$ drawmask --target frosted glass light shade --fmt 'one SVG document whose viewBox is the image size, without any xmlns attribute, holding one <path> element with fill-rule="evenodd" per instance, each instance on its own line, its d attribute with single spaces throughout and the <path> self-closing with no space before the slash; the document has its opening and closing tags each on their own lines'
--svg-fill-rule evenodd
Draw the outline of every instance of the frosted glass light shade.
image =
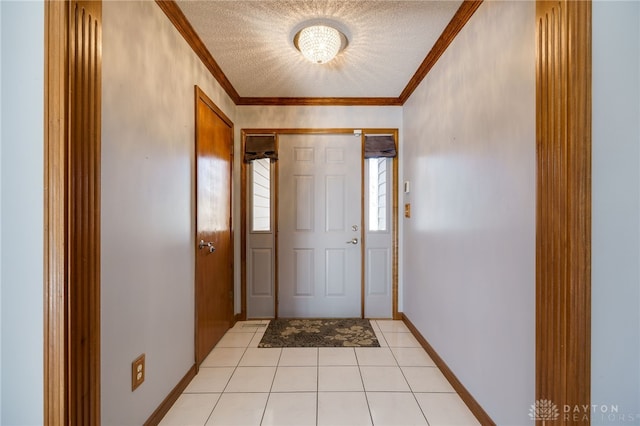
<svg viewBox="0 0 640 426">
<path fill-rule="evenodd" d="M 297 40 L 297 46 L 305 58 L 311 62 L 321 64 L 331 61 L 339 53 L 342 43 L 341 34 L 337 29 L 324 25 L 315 25 L 304 28 L 298 33 Z"/>
</svg>

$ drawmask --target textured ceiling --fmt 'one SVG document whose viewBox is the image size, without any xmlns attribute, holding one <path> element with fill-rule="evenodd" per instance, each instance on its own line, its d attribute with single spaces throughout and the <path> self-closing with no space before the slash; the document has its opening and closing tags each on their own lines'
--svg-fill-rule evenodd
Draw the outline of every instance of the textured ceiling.
<svg viewBox="0 0 640 426">
<path fill-rule="evenodd" d="M 398 97 L 410 80 L 460 6 L 461 1 L 344 1 L 326 0 L 270 1 L 266 0 L 240 1 L 222 1 L 178 0 L 176 2 L 225 75 L 241 97 L 345 98 L 352 97 Z M 338 23 L 349 39 L 348 47 L 328 64 L 320 65 L 307 62 L 293 45 L 293 34 L 302 22 L 319 18 L 330 19 Z"/>
</svg>

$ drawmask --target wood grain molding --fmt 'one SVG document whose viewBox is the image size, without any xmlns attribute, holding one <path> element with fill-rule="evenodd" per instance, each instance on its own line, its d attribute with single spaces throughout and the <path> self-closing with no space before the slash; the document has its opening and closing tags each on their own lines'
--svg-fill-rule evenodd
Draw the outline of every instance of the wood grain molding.
<svg viewBox="0 0 640 426">
<path fill-rule="evenodd" d="M 263 134 L 277 134 L 275 135 L 284 134 L 353 134 L 354 128 L 254 128 L 252 129 L 243 129 L 244 134 L 248 135 Z"/>
<path fill-rule="evenodd" d="M 422 81 L 483 1 L 484 0 L 465 0 L 455 14 L 399 97 L 302 97 L 298 98 L 286 97 L 244 97 L 240 96 L 204 44 L 180 8 L 174 0 L 156 0 L 156 2 L 193 50 L 236 105 L 241 106 L 402 106 Z"/>
<path fill-rule="evenodd" d="M 66 339 L 69 345 L 70 395 L 70 420 L 72 424 L 85 425 L 100 425 L 100 242 L 101 90 L 101 2 L 78 1 L 70 3 L 70 34 L 69 73 L 71 98 L 69 105 L 70 121 L 68 151 L 68 257 L 68 308 L 69 334 Z"/>
<path fill-rule="evenodd" d="M 45 68 L 45 242 L 44 383 L 44 420 L 46 425 L 100 425 L 100 157 L 101 115 L 101 23 L 102 3 L 98 1 L 45 2 L 46 63 Z"/>
<path fill-rule="evenodd" d="M 393 160 L 393 188 L 392 209 L 393 213 L 392 224 L 392 281 L 392 318 L 397 321 L 403 318 L 398 309 L 399 301 L 399 267 L 400 263 L 399 254 L 399 184 L 399 161 L 397 156 Z M 397 146 L 397 152 L 399 153 L 400 149 L 397 129 L 394 134 Z"/>
<path fill-rule="evenodd" d="M 183 378 L 179 382 L 151 415 L 144 424 L 144 426 L 154 426 L 158 425 L 186 388 L 196 375 L 197 369 L 195 363 L 187 372 Z"/>
<path fill-rule="evenodd" d="M 272 106 L 401 106 L 402 104 L 399 98 L 389 97 L 344 97 L 340 98 L 336 97 L 314 98 L 295 98 L 275 97 L 271 98 L 263 97 L 241 97 L 235 105 Z"/>
<path fill-rule="evenodd" d="M 45 425 L 67 425 L 68 388 L 65 338 L 66 333 L 65 311 L 66 295 L 66 207 L 65 203 L 66 191 L 65 149 L 67 137 L 67 115 L 66 111 L 68 87 L 66 67 L 68 53 L 67 38 L 68 16 L 68 4 L 64 2 L 45 2 L 45 126 L 44 157 L 45 165 L 44 176 L 45 180 L 44 207 L 44 283 L 44 419 Z"/>
<path fill-rule="evenodd" d="M 428 54 L 399 97 L 400 103 L 403 105 L 423 80 L 452 42 L 478 8 L 482 4 L 483 0 L 465 0 L 455 14 L 450 22 L 445 29 Z"/>
<path fill-rule="evenodd" d="M 366 254 L 366 245 L 367 243 L 365 221 L 366 206 L 365 187 L 365 161 L 364 154 L 366 137 L 364 133 L 361 133 L 360 138 L 361 149 L 360 168 L 361 172 L 360 185 L 360 218 L 359 218 L 361 226 L 360 239 L 360 254 L 361 258 L 360 265 L 360 312 L 360 317 L 365 319 L 366 281 L 366 268 L 365 264 Z M 395 163 L 395 158 L 392 159 Z"/>
<path fill-rule="evenodd" d="M 191 25 L 178 5 L 172 0 L 155 0 L 158 5 L 191 47 L 196 54 L 232 100 L 237 104 L 241 98 L 226 76 Z"/>
<path fill-rule="evenodd" d="M 241 246 L 240 251 L 241 257 L 240 264 L 241 286 L 240 290 L 241 308 L 241 312 L 235 316 L 241 318 L 237 320 L 247 320 L 247 232 L 248 223 L 247 219 L 248 173 L 247 165 L 244 160 L 240 160 L 241 166 L 240 174 L 241 182 L 240 193 L 241 215 L 240 220 Z M 246 138 L 245 131 L 241 129 L 241 141 L 240 156 L 245 152 L 245 144 Z"/>
<path fill-rule="evenodd" d="M 558 406 L 590 406 L 591 289 L 591 2 L 559 1 L 538 1 L 536 10 L 536 121 L 537 169 L 536 314 L 536 398 L 550 400 Z M 570 420 L 561 416 L 553 424 L 573 424 Z"/>
<path fill-rule="evenodd" d="M 495 422 L 490 417 L 459 380 L 435 350 L 422 335 L 415 326 L 404 313 L 399 313 L 400 318 L 407 326 L 411 332 L 425 350 L 448 381 L 473 414 L 483 426 L 495 426 Z"/>
</svg>

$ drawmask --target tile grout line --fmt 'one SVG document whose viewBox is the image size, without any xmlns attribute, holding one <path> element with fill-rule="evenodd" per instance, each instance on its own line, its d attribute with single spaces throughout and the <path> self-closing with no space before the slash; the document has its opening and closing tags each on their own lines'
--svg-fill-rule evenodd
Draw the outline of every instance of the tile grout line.
<svg viewBox="0 0 640 426">
<path fill-rule="evenodd" d="M 218 397 L 210 412 L 204 423 L 211 421 L 213 413 L 221 403 L 220 401 L 225 394 L 232 394 L 236 392 L 228 392 L 228 385 L 240 366 L 243 358 L 247 354 L 247 350 L 254 347 L 252 344 L 259 332 L 264 331 L 256 327 L 256 330 L 245 334 L 251 334 L 251 338 L 245 346 L 236 347 L 243 350 L 237 362 L 232 366 L 232 371 L 220 393 L 216 392 L 190 392 L 193 394 L 207 394 L 218 393 Z M 408 385 L 410 391 L 427 425 L 430 425 L 424 409 L 417 400 L 416 392 L 412 388 L 407 378 L 407 375 L 399 362 L 398 357 L 394 349 L 420 349 L 422 348 L 411 346 L 394 346 L 392 347 L 388 344 L 385 332 L 381 330 L 380 325 L 376 322 L 377 329 L 380 333 L 383 340 L 388 345 L 380 348 L 382 349 L 386 348 L 391 354 L 394 361 L 394 366 L 400 369 L 403 378 Z M 360 381 L 364 393 L 370 420 L 373 425 L 373 415 L 369 399 L 369 393 L 388 392 L 383 390 L 367 392 L 365 386 L 362 368 L 369 366 L 361 364 L 364 360 L 360 360 L 357 354 L 356 348 L 351 348 L 353 352 L 360 377 Z M 270 387 L 267 392 L 267 396 L 260 420 L 260 425 L 265 421 L 266 409 L 270 400 L 278 371 L 282 371 L 281 367 L 287 367 L 281 364 L 284 358 L 284 348 L 280 348 L 279 355 L 277 359 Z M 319 396 L 320 362 L 319 358 L 320 352 L 320 348 L 315 348 L 316 386 L 315 425 L 319 426 Z M 437 366 L 431 365 L 424 365 L 414 366 L 408 365 L 407 367 L 421 367 L 434 368 L 438 371 L 441 371 Z M 435 392 L 424 392 L 430 394 L 455 394 L 457 392 L 437 391 Z M 348 364 L 341 364 L 339 365 L 329 365 L 325 367 L 338 367 L 343 366 L 347 368 Z M 386 333 L 398 334 L 404 332 L 400 331 L 391 330 Z M 331 393 L 348 392 L 354 392 L 345 390 L 343 391 L 326 391 Z M 302 391 L 291 391 L 294 393 L 299 393 Z M 232 346 L 223 348 L 235 348 Z M 249 392 L 252 393 L 263 393 L 261 392 Z M 401 394 L 405 391 L 399 391 Z"/>
<path fill-rule="evenodd" d="M 264 418 L 266 411 L 266 409 L 269 403 L 274 383 L 275 383 L 275 378 L 278 372 L 279 364 L 283 354 L 283 348 L 280 348 L 280 354 L 276 363 L 276 365 L 271 385 L 268 392 L 267 397 L 263 411 L 260 421 L 260 426 L 264 422 Z"/>
<path fill-rule="evenodd" d="M 203 426 L 206 426 L 219 403 L 222 398 L 229 383 L 234 374 L 237 369 L 239 364 L 247 350 L 248 346 L 247 346 L 238 360 L 233 370 L 221 392 Z M 217 345 L 215 345 L 212 351 L 216 349 Z M 211 355 L 211 351 L 208 356 Z M 227 331 L 225 335 L 229 332 Z M 255 331 L 254 334 L 255 336 Z"/>
<path fill-rule="evenodd" d="M 403 377 L 407 384 L 411 392 L 411 394 L 415 401 L 428 426 L 430 425 L 429 420 L 428 420 L 426 415 L 416 396 L 414 391 L 405 374 L 405 372 L 399 364 L 395 353 L 391 350 L 392 355 L 396 361 Z"/>
<path fill-rule="evenodd" d="M 411 386 L 408 380 L 404 370 L 400 365 L 397 358 L 396 354 L 390 346 L 390 349 L 393 356 L 396 360 L 403 376 L 408 385 L 410 390 L 413 397 L 428 425 L 431 425 L 424 410 L 417 399 L 416 393 Z M 428 368 L 435 368 L 438 372 L 440 369 L 436 366 L 427 365 L 425 366 L 404 366 L 411 368 L 411 367 Z M 422 393 L 437 394 L 449 394 L 453 392 L 439 391 L 434 392 L 424 392 Z M 393 348 L 400 349 L 411 349 L 415 347 L 411 346 L 399 346 Z M 400 333 L 399 331 L 395 333 Z"/>
<path fill-rule="evenodd" d="M 363 377 L 362 376 L 362 372 L 360 366 L 360 361 L 354 347 L 354 355 L 356 359 L 356 362 L 362 385 L 366 403 L 369 414 L 369 417 L 371 421 L 371 425 L 374 425 L 373 415 L 371 409 L 370 405 L 367 391 L 365 386 Z M 376 320 L 376 324 L 379 328 L 379 326 Z"/>
<path fill-rule="evenodd" d="M 316 420 L 315 418 L 316 422 L 315 421 L 316 426 L 318 426 L 319 420 L 319 378 L 320 380 L 319 373 L 319 348 L 316 348 Z"/>
<path fill-rule="evenodd" d="M 401 347 L 392 347 L 390 346 L 384 331 L 382 329 L 379 324 L 377 324 L 384 339 L 388 349 L 392 356 L 395 362 L 396 366 L 400 371 L 404 380 L 406 382 L 411 394 L 415 401 L 428 426 L 431 425 L 430 424 L 423 410 L 418 401 L 412 388 L 407 379 L 404 371 L 400 365 L 396 355 L 393 349 L 396 348 L 403 348 Z M 371 412 L 368 399 L 368 393 L 364 392 L 366 397 L 372 422 L 373 422 L 373 418 Z M 392 331 L 387 331 L 387 333 L 395 333 Z M 405 393 L 404 391 L 399 393 Z M 363 385 L 364 388 L 364 382 Z M 400 332 L 395 332 L 396 333 Z"/>
</svg>

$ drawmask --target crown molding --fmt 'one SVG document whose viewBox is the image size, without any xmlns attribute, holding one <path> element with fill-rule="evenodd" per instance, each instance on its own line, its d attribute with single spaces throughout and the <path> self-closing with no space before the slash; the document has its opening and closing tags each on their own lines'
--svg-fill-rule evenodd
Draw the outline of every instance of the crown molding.
<svg viewBox="0 0 640 426">
<path fill-rule="evenodd" d="M 214 77 L 233 101 L 237 104 L 240 99 L 239 95 L 235 89 L 204 44 L 180 8 L 174 0 L 155 0 L 157 4 L 184 38 Z"/>
<path fill-rule="evenodd" d="M 235 105 L 285 106 L 401 106 L 402 104 L 398 98 L 382 97 L 329 97 L 323 98 L 317 97 L 313 98 L 305 97 L 241 97 L 239 101 Z"/>
<path fill-rule="evenodd" d="M 241 97 L 235 89 L 193 28 L 180 8 L 174 0 L 155 0 L 158 5 L 191 47 L 221 86 L 236 105 L 249 106 L 402 106 L 416 89 L 484 0 L 464 0 L 441 35 L 416 72 L 398 97 L 317 97 L 313 98 L 277 97 Z"/>
<path fill-rule="evenodd" d="M 477 9 L 482 4 L 483 0 L 465 0 L 454 15 L 451 20 L 426 57 L 399 97 L 401 104 L 404 104 L 426 76 L 451 43 L 466 24 Z"/>
</svg>

